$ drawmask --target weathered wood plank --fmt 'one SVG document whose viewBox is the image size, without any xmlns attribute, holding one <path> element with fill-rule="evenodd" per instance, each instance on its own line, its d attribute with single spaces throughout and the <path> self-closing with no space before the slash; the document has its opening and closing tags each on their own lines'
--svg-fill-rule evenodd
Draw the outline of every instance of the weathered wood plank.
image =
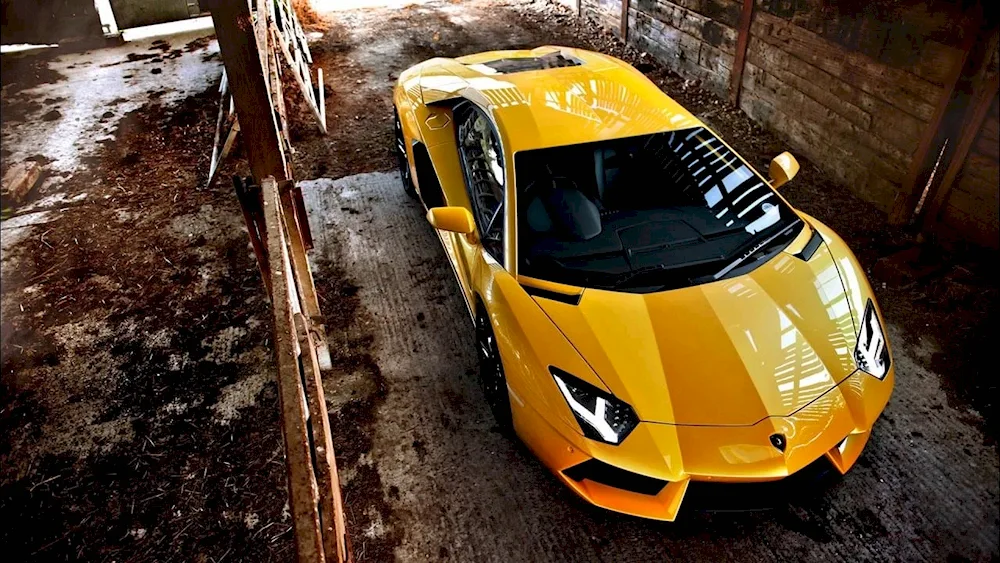
<svg viewBox="0 0 1000 563">
<path fill-rule="evenodd" d="M 955 47 L 946 45 L 936 41 L 928 40 L 924 44 L 916 61 L 911 67 L 914 74 L 939 86 L 944 86 L 947 80 L 949 71 L 962 56 L 961 50 Z"/>
<path fill-rule="evenodd" d="M 319 362 L 317 355 L 317 343 L 310 329 L 310 324 L 302 314 L 294 314 L 294 323 L 299 346 L 302 357 L 302 373 L 310 418 L 315 456 L 317 481 L 319 489 L 319 502 L 324 551 L 328 563 L 347 561 L 350 557 L 346 547 L 346 531 L 342 500 L 334 454 L 330 424 L 323 391 Z M 296 267 L 296 278 L 308 273 L 308 270 L 304 273 Z"/>
<path fill-rule="evenodd" d="M 846 147 L 854 153 L 862 149 L 867 149 L 883 159 L 896 163 L 904 168 L 909 159 L 909 154 L 868 131 L 859 127 L 846 118 L 808 96 L 790 84 L 754 65 L 753 80 L 744 80 L 744 88 L 766 99 L 775 108 L 787 115 L 790 121 L 807 122 L 812 126 L 824 129 L 827 133 L 827 138 L 819 145 L 821 150 L 830 146 Z M 783 127 L 783 123 L 774 123 L 776 129 Z"/>
<path fill-rule="evenodd" d="M 913 134 L 913 139 L 901 138 L 898 148 L 910 154 L 920 134 L 914 132 L 914 127 L 923 127 L 923 121 L 870 94 L 819 68 L 782 50 L 781 48 L 753 37 L 750 42 L 748 53 L 749 60 L 797 88 L 816 100 L 836 111 L 863 129 L 868 128 L 874 116 L 878 116 L 882 119 L 898 120 L 907 134 Z"/>
<path fill-rule="evenodd" d="M 16 164 L 9 168 L 3 177 L 2 182 L 3 190 L 8 193 L 12 201 L 20 203 L 35 185 L 40 177 L 43 168 L 36 161 L 24 161 Z"/>
<path fill-rule="evenodd" d="M 306 254 L 306 242 L 297 220 L 296 207 L 293 198 L 293 188 L 291 182 L 283 182 L 279 186 L 282 211 L 286 221 L 287 236 L 289 251 L 297 276 L 295 280 L 303 311 L 310 320 L 310 324 L 317 333 L 322 368 L 327 369 L 331 367 L 330 356 L 326 341 L 325 321 L 320 311 L 318 297 Z"/>
<path fill-rule="evenodd" d="M 961 188 L 971 193 L 975 193 L 987 201 L 993 200 L 995 204 L 1000 183 L 1000 163 L 994 158 L 976 154 L 970 154 L 957 182 L 955 190 Z"/>
<path fill-rule="evenodd" d="M 309 444 L 306 400 L 299 363 L 299 355 L 293 322 L 294 281 L 288 278 L 290 267 L 286 244 L 278 187 L 273 177 L 266 177 L 262 183 L 263 205 L 267 237 L 268 264 L 271 274 L 271 302 L 274 313 L 275 347 L 278 368 L 277 377 L 289 486 L 289 500 L 295 532 L 297 555 L 300 562 L 325 563 L 319 511 L 319 492 Z"/>
<path fill-rule="evenodd" d="M 302 61 L 298 58 L 298 51 L 290 52 L 287 45 L 283 42 L 278 41 L 281 48 L 281 52 L 287 65 L 291 70 L 294 78 L 299 87 L 306 102 L 314 116 L 318 127 L 324 135 L 327 133 L 325 118 L 320 109 L 315 101 L 315 96 L 311 88 L 309 81 L 309 67 Z M 280 31 L 272 24 L 272 28 L 275 35 L 280 35 Z"/>
<path fill-rule="evenodd" d="M 639 14 L 643 14 L 663 24 L 680 30 L 731 55 L 734 54 L 738 34 L 737 29 L 723 22 L 716 21 L 711 18 L 672 3 L 653 0 L 633 0 L 632 5 Z"/>
<path fill-rule="evenodd" d="M 753 37 L 749 42 L 748 55 L 749 61 L 787 84 L 834 111 L 861 128 L 866 130 L 871 123 L 872 115 L 859 106 L 861 98 L 868 95 L 825 71 L 792 56 L 775 46 Z M 891 107 L 886 104 L 886 110 Z"/>
<path fill-rule="evenodd" d="M 741 87 L 747 52 L 750 36 L 751 24 L 753 16 L 754 6 L 754 0 L 744 0 L 742 7 L 738 32 L 738 37 L 734 53 L 734 60 L 732 70 L 730 77 L 729 99 L 731 103 L 738 106 Z"/>
<path fill-rule="evenodd" d="M 620 0 L 621 7 L 620 16 L 620 27 L 619 31 L 622 41 L 627 42 L 628 40 L 628 36 L 629 6 L 630 0 Z"/>
<path fill-rule="evenodd" d="M 995 205 L 975 195 L 965 191 L 953 190 L 945 207 L 946 209 L 960 211 L 964 217 L 963 221 L 951 225 L 961 232 L 975 236 L 980 243 L 984 237 L 992 231 L 993 247 L 997 246 L 996 234 L 998 226 L 998 218 Z M 939 221 L 947 221 L 943 216 Z"/>
<path fill-rule="evenodd" d="M 847 51 L 841 46 L 825 39 L 816 34 L 763 11 L 758 12 L 751 25 L 751 35 L 778 47 L 793 55 L 865 91 L 918 118 L 927 121 L 934 115 L 935 105 L 942 94 L 942 88 L 911 73 L 890 67 L 860 53 Z"/>
<path fill-rule="evenodd" d="M 678 6 L 735 29 L 738 26 L 743 2 L 742 0 L 673 0 L 672 2 L 668 0 L 656 0 L 662 3 L 670 3 Z"/>
</svg>

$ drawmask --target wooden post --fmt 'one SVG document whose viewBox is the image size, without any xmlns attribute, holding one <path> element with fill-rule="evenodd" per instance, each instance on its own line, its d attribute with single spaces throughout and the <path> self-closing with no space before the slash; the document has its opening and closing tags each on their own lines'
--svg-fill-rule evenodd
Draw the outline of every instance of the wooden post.
<svg viewBox="0 0 1000 563">
<path fill-rule="evenodd" d="M 986 117 L 994 100 L 1000 91 L 1000 75 L 995 75 L 988 81 L 980 81 L 974 92 L 974 97 L 967 118 L 964 122 L 962 133 L 941 183 L 934 194 L 923 217 L 922 230 L 931 230 L 939 220 L 941 211 L 948 198 L 953 185 L 964 165 L 969 152 L 981 130 Z"/>
<path fill-rule="evenodd" d="M 252 175 L 260 183 L 264 177 L 272 176 L 279 181 L 288 179 L 287 160 L 281 143 L 268 85 L 268 74 L 263 62 L 265 58 L 258 43 L 257 34 L 252 18 L 248 0 L 202 0 L 202 6 L 211 11 L 217 37 L 240 124 Z"/>
<path fill-rule="evenodd" d="M 955 90 L 966 68 L 972 49 L 979 34 L 978 30 L 979 22 L 978 18 L 970 18 L 964 27 L 964 36 L 961 48 L 962 56 L 950 70 L 944 82 L 944 89 L 930 121 L 924 130 L 910 163 L 898 194 L 889 213 L 889 223 L 893 225 L 904 225 L 909 223 L 922 190 L 918 189 L 927 179 L 927 173 L 930 166 L 929 160 L 934 160 L 944 140 L 938 137 L 952 103 Z"/>
<path fill-rule="evenodd" d="M 273 178 L 268 177 L 262 182 L 263 209 L 266 222 L 268 265 L 272 274 L 271 298 L 274 314 L 275 344 L 278 368 L 277 377 L 289 488 L 289 502 L 295 533 L 298 562 L 326 562 L 319 512 L 320 492 L 313 466 L 308 423 L 309 414 L 303 382 L 293 317 L 294 280 L 288 279 L 289 261 L 277 185 Z"/>
<path fill-rule="evenodd" d="M 620 34 L 623 42 L 627 44 L 628 38 L 628 30 L 629 12 L 630 0 L 621 0 Z"/>
<path fill-rule="evenodd" d="M 251 187 L 245 183 L 243 179 L 237 176 L 233 178 L 234 186 L 248 232 L 249 237 L 255 254 L 265 288 L 270 297 L 271 291 L 271 284 L 270 269 L 268 265 L 268 258 L 264 240 L 265 236 L 261 203 L 260 189 L 256 186 Z M 238 127 L 238 122 L 234 124 L 234 129 Z"/>
<path fill-rule="evenodd" d="M 744 0 L 739 24 L 738 35 L 733 66 L 731 74 L 730 95 L 730 102 L 738 108 L 742 82 L 742 77 L 745 65 L 746 53 L 748 46 L 755 0 Z"/>
</svg>

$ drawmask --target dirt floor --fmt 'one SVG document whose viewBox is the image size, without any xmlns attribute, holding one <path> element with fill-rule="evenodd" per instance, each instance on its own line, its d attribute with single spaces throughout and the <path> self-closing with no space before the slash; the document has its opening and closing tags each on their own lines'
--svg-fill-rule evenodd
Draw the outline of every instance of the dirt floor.
<svg viewBox="0 0 1000 563">
<path fill-rule="evenodd" d="M 3 167 L 27 158 L 47 163 L 48 176 L 22 206 L 3 209 L 2 364 L 0 422 L 0 545 L 17 560 L 154 561 L 289 560 L 293 553 L 285 490 L 284 465 L 270 346 L 270 312 L 231 185 L 224 179 L 207 190 L 205 184 L 217 109 L 221 65 L 214 42 L 199 36 L 177 36 L 91 52 L 3 58 Z M 234 158 L 223 172 L 223 179 L 246 165 Z M 45 120 L 44 113 L 60 111 L 59 120 Z M 163 70 L 174 78 L 163 83 Z"/>
<path fill-rule="evenodd" d="M 470 322 L 437 239 L 393 172 L 390 88 L 400 70 L 429 57 L 552 43 L 598 49 L 627 59 L 720 132 L 758 167 L 787 147 L 726 105 L 550 2 L 471 0 L 320 13 L 313 25 L 312 53 L 326 75 L 329 137 L 319 136 L 306 111 L 292 115 L 295 175 L 302 183 L 317 244 L 313 257 L 335 368 L 324 376 L 356 560 L 748 560 L 997 560 L 1000 494 L 993 379 L 982 350 L 996 338 L 996 256 L 961 250 L 929 277 L 914 281 L 900 276 L 884 258 L 913 242 L 907 234 L 884 227 L 884 215 L 830 182 L 808 161 L 783 194 L 842 234 L 870 271 L 888 321 L 898 373 L 896 392 L 860 463 L 850 474 L 817 496 L 750 513 L 690 512 L 673 524 L 650 523 L 588 507 L 557 482 L 521 445 L 497 433 L 476 381 Z M 2 169 L 26 158 L 47 162 L 52 174 L 24 205 L 4 210 L 0 422 L 0 543 L 19 560 L 155 561 L 291 560 L 293 556 L 269 337 L 269 310 L 230 184 L 204 185 L 217 105 L 218 49 L 204 37 L 172 37 L 87 53 L 3 57 Z M 222 178 L 247 168 L 238 156 L 228 162 Z"/>
</svg>

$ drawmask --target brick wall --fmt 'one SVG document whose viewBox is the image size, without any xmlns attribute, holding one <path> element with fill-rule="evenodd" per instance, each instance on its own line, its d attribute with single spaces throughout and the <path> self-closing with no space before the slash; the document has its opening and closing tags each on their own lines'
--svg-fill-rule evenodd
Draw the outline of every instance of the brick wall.
<svg viewBox="0 0 1000 563">
<path fill-rule="evenodd" d="M 804 155 L 867 200 L 888 211 L 895 200 L 922 135 L 926 130 L 945 91 L 948 74 L 961 60 L 962 20 L 954 2 L 935 0 L 884 2 L 804 0 L 756 0 L 744 67 L 740 106 L 748 115 L 785 139 L 793 153 Z M 704 88 L 723 96 L 728 94 L 743 1 L 734 0 L 630 0 L 629 42 L 653 55 L 683 77 L 700 80 Z M 582 0 L 582 13 L 618 33 L 621 5 L 618 0 Z"/>
</svg>

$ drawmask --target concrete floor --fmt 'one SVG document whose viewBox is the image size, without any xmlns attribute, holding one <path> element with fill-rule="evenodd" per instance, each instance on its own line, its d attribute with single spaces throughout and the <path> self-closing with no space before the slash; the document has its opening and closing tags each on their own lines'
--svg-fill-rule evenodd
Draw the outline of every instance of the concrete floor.
<svg viewBox="0 0 1000 563">
<path fill-rule="evenodd" d="M 3 385 L 0 391 L 0 503 L 0 542 L 19 560 L 163 561 L 168 560 L 292 560 L 270 355 L 269 312 L 230 186 L 203 189 L 218 97 L 213 86 L 221 69 L 211 42 L 167 38 L 182 54 L 161 63 L 132 57 L 151 53 L 152 41 L 45 61 L 64 77 L 4 96 L 3 153 L 6 162 L 41 154 L 58 173 L 3 225 Z M 323 309 L 328 319 L 335 369 L 324 375 L 356 561 L 577 561 L 996 560 L 1000 541 L 1000 461 L 976 411 L 944 393 L 950 375 L 929 370 L 932 348 L 896 305 L 886 309 L 898 373 L 896 391 L 859 465 L 831 490 L 766 511 L 745 513 L 686 513 L 674 524 L 641 521 L 589 507 L 560 485 L 520 444 L 497 433 L 478 386 L 470 322 L 438 240 L 392 170 L 389 94 L 395 73 L 425 57 L 555 42 L 611 50 L 614 42 L 542 2 L 470 0 L 332 12 L 312 50 L 327 72 L 329 138 L 319 136 L 305 112 L 293 130 L 297 168 L 317 245 L 312 257 Z M 845 189 L 821 184 L 807 162 L 788 197 L 862 246 L 867 233 L 847 228 L 874 210 L 852 200 Z M 31 120 L 11 122 L 6 109 L 29 98 L 56 98 L 65 120 L 38 120 L 49 108 L 32 109 Z M 721 131 L 753 130 L 729 113 L 699 112 Z M 740 140 L 748 158 L 775 152 Z M 221 176 L 247 170 L 245 161 L 234 157 Z M 702 94 L 677 87 L 669 93 L 687 100 Z M 845 222 L 836 209 L 852 209 L 852 222 Z M 92 142 L 110 134 L 114 143 Z"/>
<path fill-rule="evenodd" d="M 928 346 L 891 317 L 889 321 L 898 376 L 895 394 L 858 467 L 820 497 L 754 513 L 685 513 L 673 524 L 647 522 L 588 507 L 562 486 L 519 444 L 498 435 L 478 387 L 470 321 L 439 243 L 417 204 L 404 195 L 395 173 L 374 172 L 372 165 L 343 155 L 331 165 L 346 176 L 302 183 L 317 244 L 317 280 L 334 275 L 356 287 L 360 304 L 347 333 L 370 336 L 379 379 L 377 386 L 352 369 L 329 377 L 326 389 L 335 406 L 359 401 L 372 411 L 359 418 L 372 439 L 360 456 L 352 443 L 341 443 L 342 467 L 350 478 L 360 467 L 378 472 L 380 488 L 346 486 L 363 521 L 355 529 L 355 548 L 391 544 L 400 560 L 511 561 L 560 560 L 822 561 L 833 559 L 884 561 L 984 560 L 996 557 L 998 542 L 998 452 L 979 430 L 975 411 L 949 403 L 941 386 L 942 376 L 927 369 Z M 398 11 L 378 10 L 333 13 L 337 51 L 326 63 L 345 72 L 332 74 L 335 99 L 327 105 L 352 118 L 360 104 L 389 98 L 393 71 L 413 63 L 423 50 L 472 52 L 515 45 L 551 42 L 590 46 L 599 41 L 555 20 L 524 21 L 525 4 L 428 3 Z M 842 188 L 824 195 L 829 207 L 809 210 L 823 220 L 850 204 L 877 216 L 873 208 L 852 201 Z M 373 133 L 346 131 L 336 142 L 351 147 Z M 808 205 L 809 192 L 789 191 L 794 203 Z M 727 117 L 704 113 L 714 123 Z M 361 87 L 346 78 L 363 77 Z"/>
<path fill-rule="evenodd" d="M 564 487 L 519 444 L 498 434 L 478 386 L 470 320 L 438 241 L 418 205 L 406 196 L 396 174 L 379 172 L 302 183 L 321 263 L 337 263 L 359 291 L 362 306 L 355 329 L 374 335 L 374 353 L 388 392 L 374 412 L 372 449 L 353 464 L 341 464 L 349 479 L 359 463 L 377 469 L 390 510 L 390 521 L 374 521 L 354 540 L 356 547 L 398 531 L 397 557 L 407 562 L 437 559 L 446 553 L 454 561 L 652 561 L 822 561 L 840 559 L 863 561 L 936 561 L 951 557 L 984 560 L 997 550 L 997 453 L 967 421 L 970 413 L 946 405 L 937 375 L 919 366 L 898 327 L 890 323 L 898 375 L 896 391 L 859 465 L 822 496 L 765 511 L 745 513 L 685 513 L 673 524 L 642 521 L 587 506 Z M 327 380 L 327 392 L 334 405 L 373 388 L 348 376 Z M 320 266 L 315 273 L 320 280 L 327 274 Z"/>
</svg>

